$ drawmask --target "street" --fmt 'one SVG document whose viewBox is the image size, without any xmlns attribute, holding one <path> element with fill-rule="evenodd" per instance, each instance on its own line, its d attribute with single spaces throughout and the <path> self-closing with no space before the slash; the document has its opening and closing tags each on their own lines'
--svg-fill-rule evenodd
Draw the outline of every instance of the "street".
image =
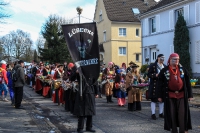
<svg viewBox="0 0 200 133">
<path fill-rule="evenodd" d="M 52 102 L 50 98 L 45 98 L 36 93 L 30 87 L 24 86 L 24 98 L 22 104 L 25 108 L 25 110 L 16 109 L 8 102 L 0 101 L 0 133 L 53 133 L 69 133 L 76 132 L 77 121 L 77 117 L 65 111 L 63 105 L 59 106 Z M 117 106 L 117 99 L 113 97 L 114 103 L 106 103 L 105 95 L 103 98 L 96 98 L 96 116 L 94 116 L 93 127 L 97 133 L 159 133 L 168 133 L 164 129 L 163 125 L 164 121 L 161 117 L 156 120 L 151 120 L 150 101 L 143 100 L 142 105 L 142 111 L 132 112 L 127 111 L 127 106 L 123 107 Z M 190 107 L 191 113 L 193 129 L 189 133 L 200 133 L 200 107 Z M 158 117 L 158 109 L 156 114 Z"/>
</svg>

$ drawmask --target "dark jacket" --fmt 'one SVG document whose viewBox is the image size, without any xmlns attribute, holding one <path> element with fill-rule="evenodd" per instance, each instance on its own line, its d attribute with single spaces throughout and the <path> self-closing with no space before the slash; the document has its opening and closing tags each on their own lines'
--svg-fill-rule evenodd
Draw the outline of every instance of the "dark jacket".
<svg viewBox="0 0 200 133">
<path fill-rule="evenodd" d="M 35 78 L 37 71 L 37 67 L 34 66 L 31 71 L 31 72 Z"/>
<path fill-rule="evenodd" d="M 18 64 L 15 66 L 15 70 L 17 70 L 17 73 L 18 77 L 16 82 L 14 82 L 14 86 L 17 87 L 23 87 L 25 83 L 25 76 L 24 69 L 20 66 L 22 65 Z"/>
<path fill-rule="evenodd" d="M 161 71 L 159 75 L 159 79 L 158 83 L 160 90 L 159 88 L 158 94 L 158 98 L 162 98 L 164 95 L 164 100 L 163 98 L 164 104 L 164 113 L 165 111 L 164 118 L 164 129 L 169 131 L 172 126 L 171 121 L 170 109 L 169 100 L 169 96 L 168 92 L 169 92 L 168 84 L 168 80 L 165 75 L 169 69 L 169 67 L 168 66 L 161 70 Z M 185 131 L 188 131 L 188 129 L 192 129 L 191 120 L 190 112 L 188 102 L 188 98 L 192 98 L 193 96 L 193 95 L 190 82 L 189 75 L 187 70 L 181 66 L 178 67 L 178 68 L 183 70 L 184 74 L 178 75 L 181 76 L 182 76 L 183 86 L 184 94 L 185 116 Z"/>
<path fill-rule="evenodd" d="M 160 89 L 158 85 L 158 77 L 156 77 L 156 74 L 158 74 L 157 66 L 158 68 L 157 63 L 158 63 L 156 60 L 156 62 L 152 64 L 149 66 L 149 70 L 147 75 L 150 79 L 149 92 L 149 98 L 156 101 L 153 102 L 157 102 L 158 96 L 158 89 Z M 164 65 L 163 63 L 164 67 L 166 67 L 165 63 Z"/>
<path fill-rule="evenodd" d="M 95 91 L 96 93 L 98 92 L 94 90 L 97 90 L 97 84 L 93 85 L 88 85 L 83 79 L 82 84 L 82 98 L 80 95 L 80 88 L 79 86 L 79 91 L 77 93 L 75 103 L 74 111 L 74 115 L 81 116 L 95 115 L 96 113 L 95 96 Z M 72 73 L 71 78 L 71 79 L 75 79 L 73 78 L 76 77 L 80 85 L 79 74 L 77 73 Z"/>
</svg>

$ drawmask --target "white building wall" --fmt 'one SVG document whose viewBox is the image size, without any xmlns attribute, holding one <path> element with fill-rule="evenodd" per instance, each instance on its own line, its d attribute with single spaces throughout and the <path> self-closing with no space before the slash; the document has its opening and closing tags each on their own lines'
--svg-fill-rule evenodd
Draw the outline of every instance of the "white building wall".
<svg viewBox="0 0 200 133">
<path fill-rule="evenodd" d="M 180 8 L 182 7 L 186 10 L 184 15 L 186 16 L 187 20 L 187 24 L 189 29 L 190 39 L 190 45 L 191 65 L 194 76 L 200 76 L 200 62 L 197 62 L 197 60 L 200 60 L 200 22 L 196 24 L 196 17 L 199 17 L 199 21 L 200 19 L 200 2 L 199 4 L 199 11 L 198 9 L 199 14 L 196 14 L 196 10 L 197 6 L 195 6 L 195 3 L 200 1 L 200 0 L 196 0 L 196 1 L 180 6 L 164 11 L 154 15 L 149 16 L 146 18 L 144 18 L 140 21 L 142 21 L 142 46 L 143 64 L 146 64 L 144 55 L 146 54 L 144 52 L 146 48 L 147 54 L 150 60 L 151 58 L 151 48 L 156 48 L 157 50 L 157 55 L 160 54 L 164 54 L 165 56 L 165 63 L 167 63 L 168 58 L 171 53 L 173 52 L 172 47 L 173 49 L 174 30 L 175 22 L 175 10 Z M 159 32 L 153 33 L 155 34 L 150 34 L 150 30 L 146 28 L 148 27 L 149 29 L 149 23 L 147 27 L 146 21 L 150 18 L 157 15 L 159 15 L 160 20 L 159 24 L 160 24 Z M 174 14 L 173 15 L 173 16 L 170 15 Z M 150 63 L 152 62 L 151 60 Z"/>
</svg>

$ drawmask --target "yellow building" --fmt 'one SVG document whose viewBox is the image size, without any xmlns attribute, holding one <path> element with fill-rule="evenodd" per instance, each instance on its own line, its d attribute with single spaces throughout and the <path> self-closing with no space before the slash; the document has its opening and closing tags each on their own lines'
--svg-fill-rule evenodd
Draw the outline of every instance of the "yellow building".
<svg viewBox="0 0 200 133">
<path fill-rule="evenodd" d="M 147 10 L 148 9 L 157 3 L 153 0 L 101 0 L 97 0 L 96 5 L 95 13 L 94 15 L 94 19 L 97 23 L 98 34 L 99 38 L 100 50 L 100 56 L 101 62 L 107 63 L 105 64 L 108 65 L 108 62 L 112 61 L 113 62 L 121 67 L 121 64 L 125 62 L 128 67 L 129 62 L 132 61 L 141 66 L 142 59 L 141 54 L 141 25 L 140 20 L 137 19 L 136 15 Z"/>
</svg>

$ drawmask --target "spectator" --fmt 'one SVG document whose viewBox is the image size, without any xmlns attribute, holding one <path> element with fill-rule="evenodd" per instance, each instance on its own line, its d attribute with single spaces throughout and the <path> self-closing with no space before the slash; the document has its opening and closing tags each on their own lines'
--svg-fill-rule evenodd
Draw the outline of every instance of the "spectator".
<svg viewBox="0 0 200 133">
<path fill-rule="evenodd" d="M 12 70 L 14 66 L 14 64 L 12 63 L 9 65 L 8 63 L 7 68 L 7 72 L 8 84 L 9 94 L 10 92 L 11 105 L 14 105 L 14 91 L 12 77 Z"/>
<path fill-rule="evenodd" d="M 6 97 L 7 97 L 8 88 L 7 87 L 8 82 L 7 75 L 6 67 L 6 63 L 3 59 L 0 63 L 1 64 L 0 71 L 0 97 L 2 96 L 2 98 L 2 100 L 7 102 L 8 101 Z M 4 93 L 3 97 L 2 95 L 3 91 Z"/>
<path fill-rule="evenodd" d="M 25 83 L 25 75 L 23 67 L 24 67 L 24 61 L 20 60 L 19 62 L 18 60 L 18 63 L 15 67 L 14 69 L 18 71 L 17 72 L 18 77 L 16 82 L 14 82 L 15 92 L 15 108 L 18 109 L 24 109 L 22 105 L 21 107 L 21 104 L 23 96 L 23 87 Z"/>
</svg>

